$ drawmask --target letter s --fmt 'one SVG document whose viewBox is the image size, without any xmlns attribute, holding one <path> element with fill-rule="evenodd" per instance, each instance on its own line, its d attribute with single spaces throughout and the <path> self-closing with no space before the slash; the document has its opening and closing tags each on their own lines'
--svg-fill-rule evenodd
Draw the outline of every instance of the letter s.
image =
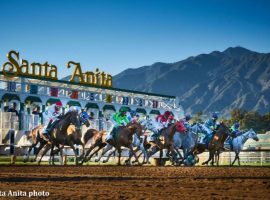
<svg viewBox="0 0 270 200">
<path fill-rule="evenodd" d="M 9 61 L 9 62 L 4 63 L 2 68 L 3 74 L 3 75 L 11 77 L 14 77 L 18 75 L 19 71 L 19 65 L 17 61 L 18 59 L 19 61 L 19 52 L 14 51 L 10 51 L 7 56 L 7 57 Z M 13 54 L 15 57 L 15 58 L 12 56 Z"/>
</svg>

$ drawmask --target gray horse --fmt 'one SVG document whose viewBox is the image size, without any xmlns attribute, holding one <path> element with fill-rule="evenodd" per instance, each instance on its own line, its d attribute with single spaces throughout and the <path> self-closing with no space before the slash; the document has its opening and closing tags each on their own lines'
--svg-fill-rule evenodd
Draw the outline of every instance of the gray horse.
<svg viewBox="0 0 270 200">
<path fill-rule="evenodd" d="M 196 123 L 197 124 L 192 125 L 190 129 L 184 134 L 182 134 L 178 132 L 175 133 L 173 139 L 173 145 L 175 150 L 183 161 L 187 158 L 188 155 L 193 154 L 193 150 L 194 150 L 198 142 L 198 134 L 202 132 L 202 128 L 200 124 Z M 182 149 L 183 151 L 183 157 L 181 154 L 178 149 Z"/>
<path fill-rule="evenodd" d="M 245 143 L 248 139 L 252 139 L 256 141 L 260 141 L 259 140 L 256 133 L 255 133 L 253 129 L 251 129 L 247 131 L 240 135 L 235 138 L 232 139 L 232 147 L 230 144 L 226 143 L 225 144 L 225 148 L 230 149 L 230 150 L 235 152 L 235 158 L 231 165 L 233 165 L 238 159 L 238 165 L 240 165 L 240 160 L 239 155 L 242 150 Z"/>
</svg>

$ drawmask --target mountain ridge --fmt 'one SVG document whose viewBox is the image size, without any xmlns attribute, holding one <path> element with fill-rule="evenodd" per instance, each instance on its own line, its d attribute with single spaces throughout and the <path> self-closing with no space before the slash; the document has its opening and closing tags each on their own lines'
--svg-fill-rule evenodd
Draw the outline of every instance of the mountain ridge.
<svg viewBox="0 0 270 200">
<path fill-rule="evenodd" d="M 222 52 L 218 51 L 214 51 L 208 54 L 200 54 L 196 56 L 192 56 L 178 62 L 170 63 L 157 62 L 151 65 L 132 69 L 130 68 L 118 74 L 113 77 L 113 86 L 118 88 L 165 94 L 179 97 L 182 105 L 187 112 L 193 113 L 201 111 L 205 112 L 222 111 L 225 115 L 229 113 L 231 109 L 236 108 L 251 110 L 255 110 L 261 113 L 269 112 L 270 90 L 270 53 L 258 53 L 239 46 L 228 48 Z"/>
</svg>

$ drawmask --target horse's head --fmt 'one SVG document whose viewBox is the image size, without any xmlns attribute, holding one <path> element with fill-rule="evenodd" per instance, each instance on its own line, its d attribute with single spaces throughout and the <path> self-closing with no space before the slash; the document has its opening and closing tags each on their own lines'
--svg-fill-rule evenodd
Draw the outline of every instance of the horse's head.
<svg viewBox="0 0 270 200">
<path fill-rule="evenodd" d="M 250 129 L 248 132 L 248 137 L 256 141 L 259 141 L 259 139 L 256 133 L 253 129 Z"/>
<path fill-rule="evenodd" d="M 185 129 L 184 123 L 181 119 L 180 121 L 177 121 L 174 125 L 177 132 L 181 133 L 185 133 L 186 131 L 186 127 Z"/>
<path fill-rule="evenodd" d="M 143 127 L 140 123 L 136 122 L 132 122 L 128 124 L 127 127 L 132 133 L 136 133 L 139 137 L 140 136 L 143 134 Z"/>
<path fill-rule="evenodd" d="M 82 113 L 81 111 L 80 118 L 80 124 L 84 124 L 87 128 L 88 127 L 90 126 L 89 117 L 88 113 L 84 111 Z"/>
<path fill-rule="evenodd" d="M 76 111 L 71 111 L 67 113 L 64 117 L 65 121 L 70 124 L 74 125 L 76 129 L 80 129 L 81 123 L 79 113 Z"/>
<path fill-rule="evenodd" d="M 220 133 L 224 134 L 228 136 L 229 135 L 231 135 L 231 132 L 228 126 L 223 122 L 222 121 L 219 125 L 217 130 L 216 133 Z"/>
</svg>

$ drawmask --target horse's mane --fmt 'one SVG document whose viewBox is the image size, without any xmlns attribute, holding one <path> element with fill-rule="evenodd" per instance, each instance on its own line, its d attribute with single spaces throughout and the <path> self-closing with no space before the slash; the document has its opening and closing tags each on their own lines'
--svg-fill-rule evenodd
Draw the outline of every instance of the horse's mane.
<svg viewBox="0 0 270 200">
<path fill-rule="evenodd" d="M 66 113 L 65 113 L 63 117 L 64 118 L 66 118 L 70 116 L 71 115 L 75 115 L 76 114 L 77 116 L 78 112 L 76 111 L 70 111 Z"/>
</svg>

